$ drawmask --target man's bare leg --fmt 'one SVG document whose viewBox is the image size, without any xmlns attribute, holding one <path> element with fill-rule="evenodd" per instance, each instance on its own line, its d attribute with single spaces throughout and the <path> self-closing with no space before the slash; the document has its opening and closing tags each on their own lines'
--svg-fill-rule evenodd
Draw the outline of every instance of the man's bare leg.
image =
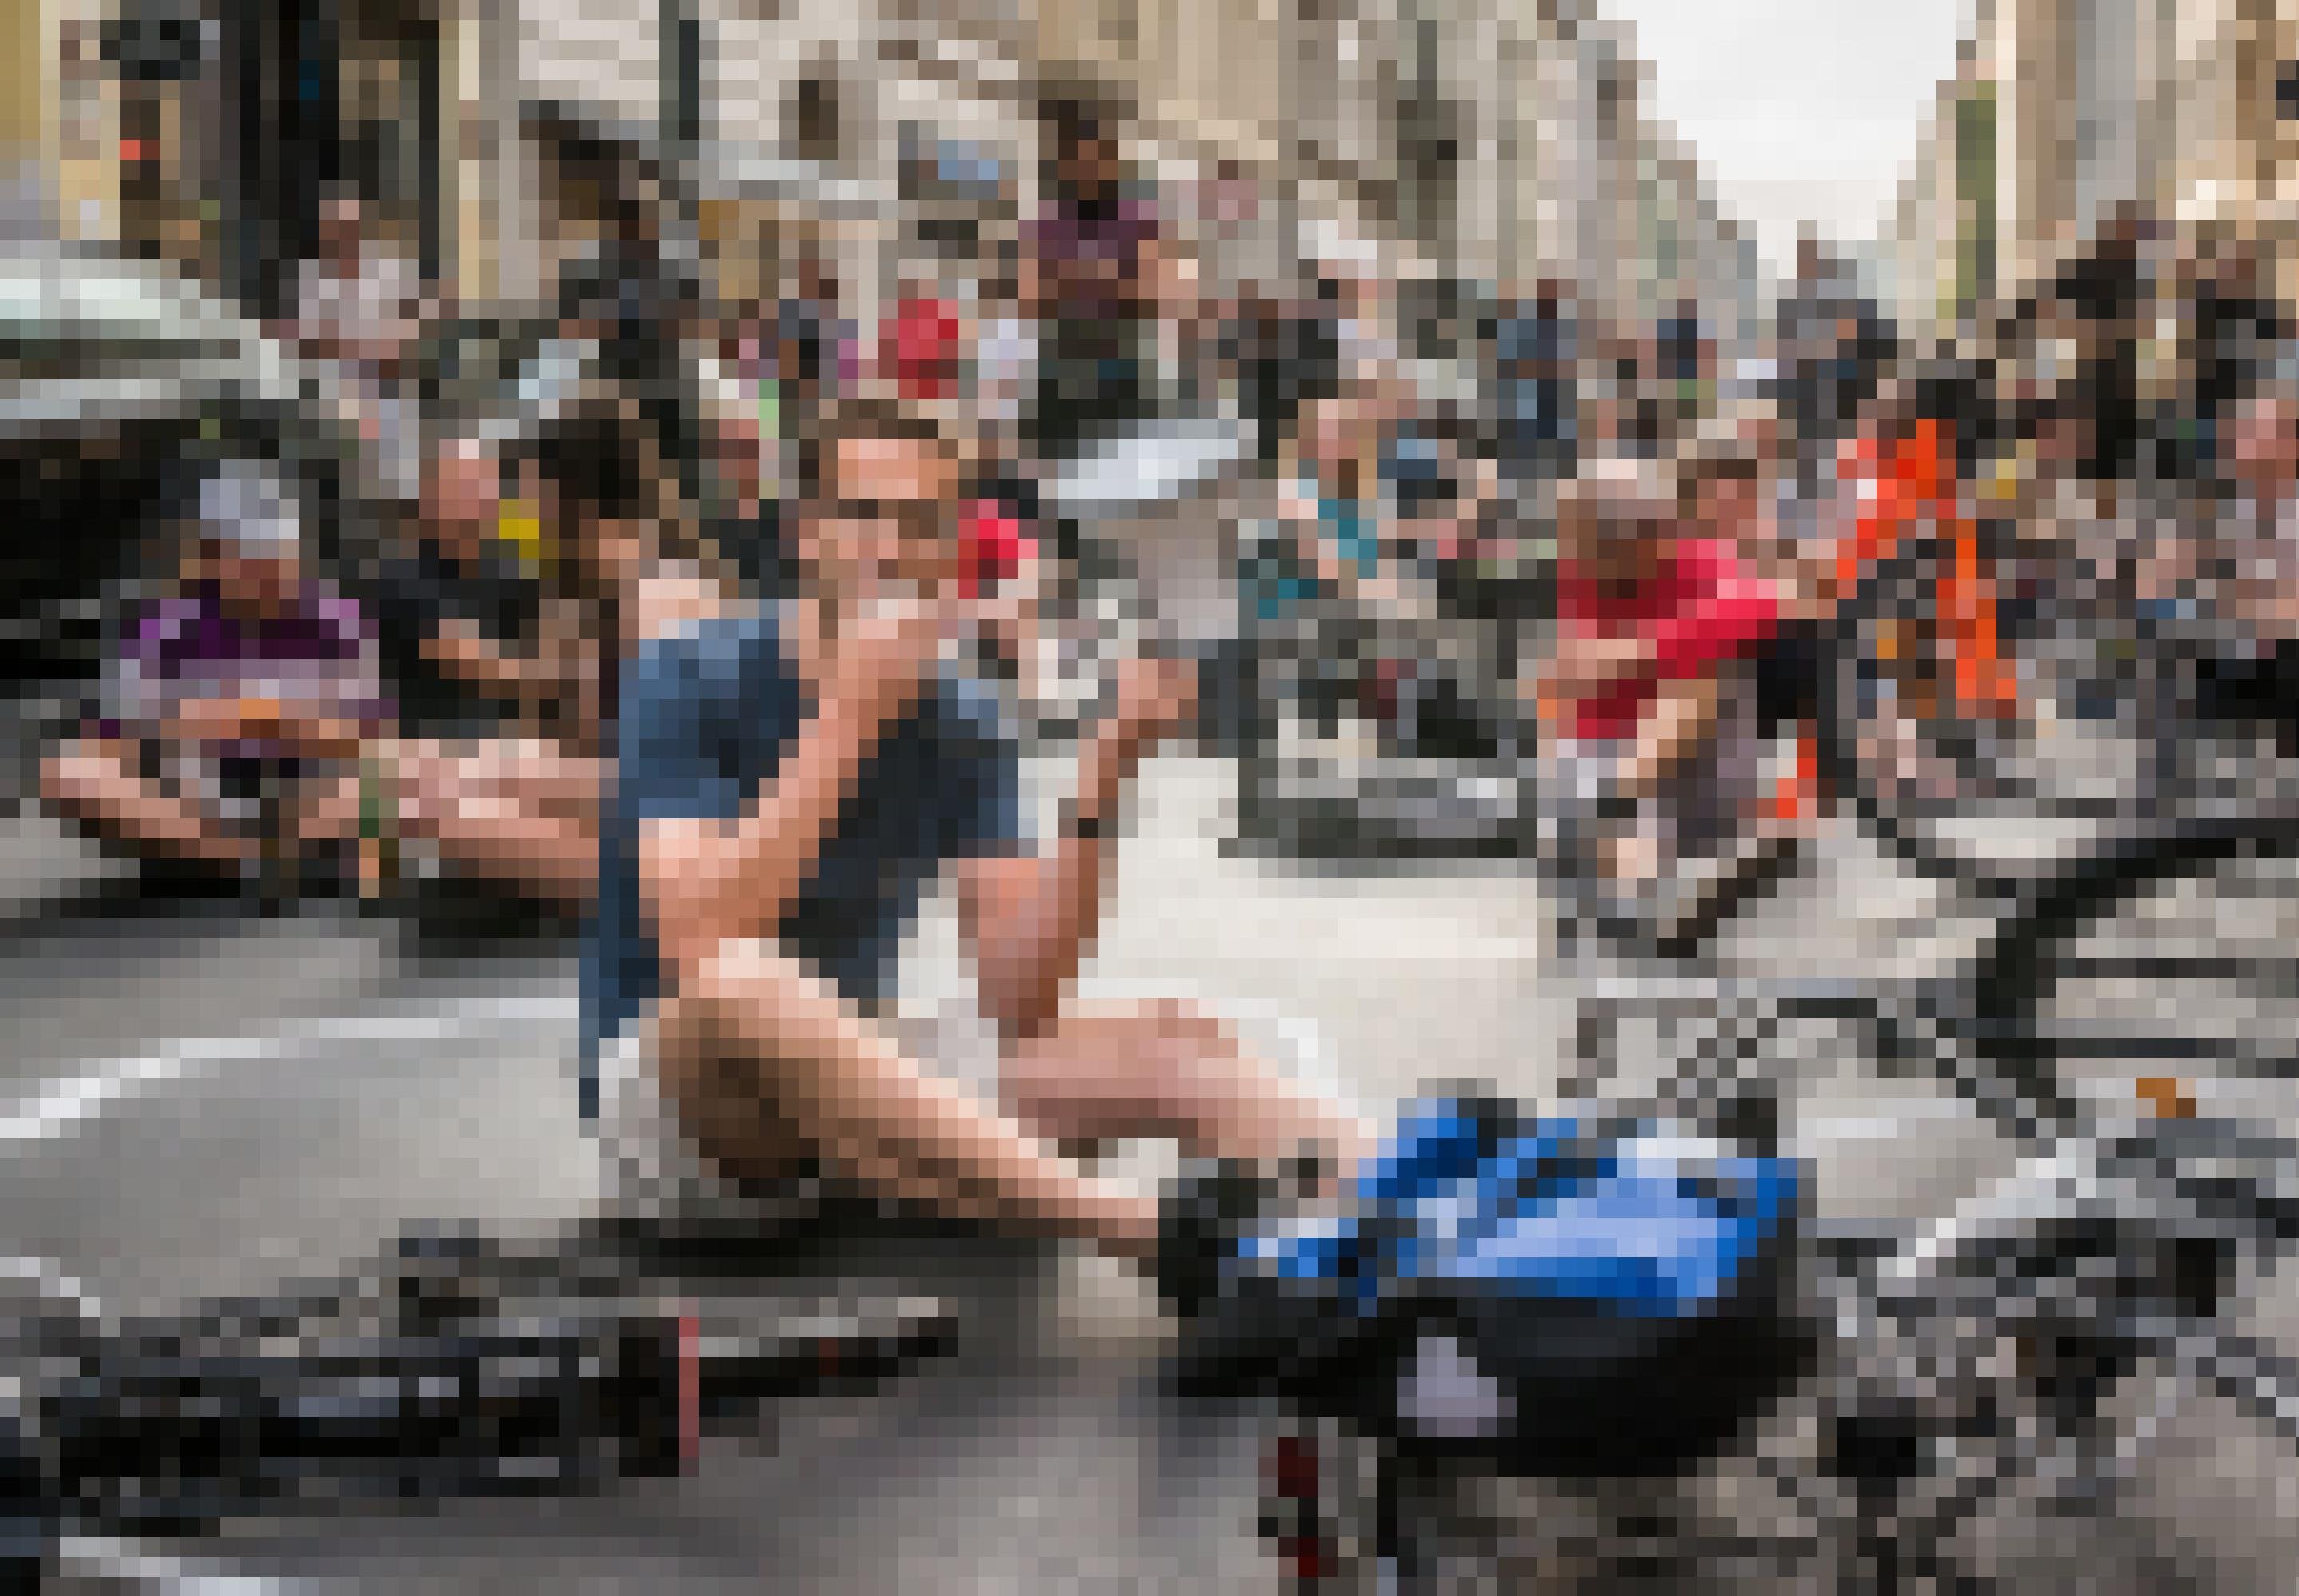
<svg viewBox="0 0 2299 1596">
<path fill-rule="evenodd" d="M 1675 768 L 1695 757 L 1709 742 L 1716 728 L 1722 706 L 1723 683 L 1717 677 L 1708 676 L 1667 684 L 1656 697 L 1638 731 L 1635 746 L 1623 773 L 1623 783 L 1639 798 L 1650 794 Z"/>
<path fill-rule="evenodd" d="M 961 1087 L 923 1071 L 826 984 L 806 974 L 770 940 L 730 941 L 696 968 L 685 988 L 659 1006 L 656 1029 L 661 1089 L 700 1151 L 733 1174 L 769 1172 L 807 1152 L 875 1189 L 960 1217 L 1017 1224 L 1092 1241 L 1110 1252 L 1145 1257 L 1155 1249 L 1159 1211 L 1156 1201 L 1098 1182 L 1018 1124 L 994 1112 Z"/>
<path fill-rule="evenodd" d="M 44 762 L 41 784 L 44 799 L 59 814 L 96 832 L 144 849 L 231 872 L 253 860 L 255 849 L 247 839 L 215 825 L 188 799 L 165 792 L 139 776 L 128 745 L 83 738 L 69 744 Z"/>
<path fill-rule="evenodd" d="M 400 839 L 430 844 L 446 864 L 474 876 L 577 907 L 588 906 L 596 891 L 601 762 L 566 754 L 549 742 L 497 739 L 461 751 L 433 740 L 400 740 L 375 744 L 370 758 L 386 773 L 392 824 Z M 356 770 L 321 784 L 299 813 L 297 835 L 305 845 L 351 841 L 359 837 L 368 793 Z"/>
<path fill-rule="evenodd" d="M 1664 684 L 1639 725 L 1634 746 L 1620 773 L 1620 784 L 1626 793 L 1639 800 L 1651 798 L 1673 772 L 1698 755 L 1714 733 L 1722 701 L 1722 683 L 1717 677 L 1707 676 Z M 1640 829 L 1607 838 L 1600 846 L 1600 866 L 1609 881 L 1621 887 L 1647 889 L 1669 865 L 1662 837 Z"/>
<path fill-rule="evenodd" d="M 1009 1113 L 1050 1139 L 1067 1145 L 1148 1137 L 1175 1138 L 1187 1152 L 1271 1167 L 1313 1149 L 1331 1174 L 1348 1170 L 1370 1154 L 1376 1141 L 1374 1128 L 1337 1104 L 1324 1102 L 1243 1051 L 1232 1028 L 1186 1002 L 1170 1001 L 1079 1008 L 1065 1014 L 1049 1034 L 1008 1049 L 1001 1066 L 1001 1093 Z"/>
<path fill-rule="evenodd" d="M 461 750 L 428 740 L 399 743 L 389 757 L 396 775 L 397 819 L 403 836 L 436 846 L 444 861 L 478 875 L 581 906 L 595 897 L 602 765 L 538 740 L 503 739 Z"/>
</svg>

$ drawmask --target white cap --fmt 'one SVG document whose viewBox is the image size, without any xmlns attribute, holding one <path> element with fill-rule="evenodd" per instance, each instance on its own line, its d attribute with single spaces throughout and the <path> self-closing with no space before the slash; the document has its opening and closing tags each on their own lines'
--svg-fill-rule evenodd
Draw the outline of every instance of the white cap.
<svg viewBox="0 0 2299 1596">
<path fill-rule="evenodd" d="M 198 513 L 202 534 L 250 558 L 280 558 L 300 552 L 302 528 L 293 491 L 274 469 L 251 461 L 229 461 L 202 484 Z"/>
</svg>

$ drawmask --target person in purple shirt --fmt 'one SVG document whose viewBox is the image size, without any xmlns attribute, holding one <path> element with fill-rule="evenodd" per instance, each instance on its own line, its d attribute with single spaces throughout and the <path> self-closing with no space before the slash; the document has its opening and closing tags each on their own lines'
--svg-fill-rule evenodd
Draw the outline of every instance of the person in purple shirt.
<svg viewBox="0 0 2299 1596">
<path fill-rule="evenodd" d="M 275 476 L 258 467 L 234 464 L 212 476 L 200 490 L 198 534 L 176 591 L 133 620 L 79 734 L 45 762 L 42 791 L 53 807 L 95 833 L 145 853 L 252 875 L 269 856 L 295 857 L 329 848 L 349 835 L 357 807 L 355 766 L 362 748 L 389 723 L 374 634 L 357 605 L 305 570 L 294 497 Z"/>
</svg>

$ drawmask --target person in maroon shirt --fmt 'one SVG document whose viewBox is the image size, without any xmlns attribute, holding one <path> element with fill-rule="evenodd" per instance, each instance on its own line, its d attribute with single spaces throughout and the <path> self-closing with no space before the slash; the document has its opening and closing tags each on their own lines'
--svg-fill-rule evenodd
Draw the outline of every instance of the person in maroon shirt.
<svg viewBox="0 0 2299 1596">
<path fill-rule="evenodd" d="M 388 722 L 374 630 L 357 605 L 306 569 L 295 496 L 274 472 L 237 464 L 216 472 L 200 489 L 197 533 L 175 591 L 134 617 L 81 732 L 44 762 L 42 793 L 50 808 L 89 831 L 148 856 L 253 879 L 271 862 L 297 858 L 336 840 L 323 818 L 344 770 Z"/>
</svg>

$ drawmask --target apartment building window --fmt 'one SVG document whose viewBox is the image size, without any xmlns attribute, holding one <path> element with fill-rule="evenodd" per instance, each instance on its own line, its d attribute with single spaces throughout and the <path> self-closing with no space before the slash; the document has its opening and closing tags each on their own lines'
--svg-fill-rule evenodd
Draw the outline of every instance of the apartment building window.
<svg viewBox="0 0 2299 1596">
<path fill-rule="evenodd" d="M 1435 23 L 1424 22 L 1417 29 L 1415 69 L 1396 114 L 1401 136 L 1400 198 L 1406 226 L 1424 241 L 1435 241 L 1449 232 L 1457 214 L 1462 131 L 1460 109 L 1442 95 L 1438 73 L 1439 35 Z"/>
<path fill-rule="evenodd" d="M 834 68 L 823 63 L 801 77 L 793 87 L 789 106 L 789 141 L 799 159 L 828 164 L 837 161 L 842 141 L 842 93 Z"/>
</svg>

